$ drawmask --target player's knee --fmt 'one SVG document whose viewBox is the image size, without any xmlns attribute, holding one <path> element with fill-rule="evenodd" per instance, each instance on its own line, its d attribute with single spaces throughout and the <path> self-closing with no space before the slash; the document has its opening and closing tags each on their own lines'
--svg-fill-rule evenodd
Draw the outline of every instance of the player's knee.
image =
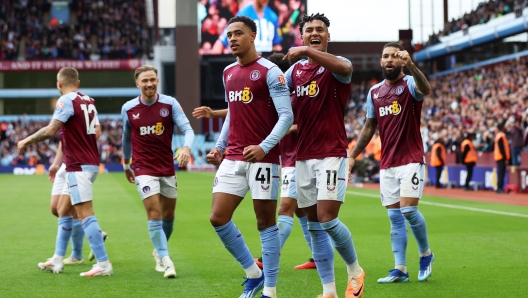
<svg viewBox="0 0 528 298">
<path fill-rule="evenodd" d="M 306 214 L 303 209 L 299 208 L 296 208 L 295 213 L 296 216 L 298 217 L 302 217 L 306 216 Z"/>
<path fill-rule="evenodd" d="M 51 206 L 51 212 L 54 216 L 58 217 L 59 216 L 59 212 L 58 211 L 57 206 Z"/>
<path fill-rule="evenodd" d="M 280 215 L 283 215 L 291 217 L 293 217 L 294 214 L 297 207 L 297 204 L 294 202 L 289 202 L 292 200 L 285 200 L 281 201 L 278 211 L 279 216 Z"/>
<path fill-rule="evenodd" d="M 219 214 L 215 213 L 211 213 L 210 218 L 210 222 L 213 227 L 219 227 L 224 225 L 228 223 L 231 219 L 230 217 L 223 216 Z"/>
<path fill-rule="evenodd" d="M 148 219 L 151 220 L 161 220 L 162 216 L 161 217 L 161 212 L 158 210 L 148 210 L 147 213 Z"/>
<path fill-rule="evenodd" d="M 272 226 L 276 225 L 276 222 L 275 217 L 271 217 L 273 218 L 258 218 L 257 221 L 257 226 L 258 230 L 263 230 Z"/>
<path fill-rule="evenodd" d="M 175 215 L 174 210 L 164 210 L 163 213 L 163 219 L 170 221 L 170 220 L 174 220 Z"/>
</svg>

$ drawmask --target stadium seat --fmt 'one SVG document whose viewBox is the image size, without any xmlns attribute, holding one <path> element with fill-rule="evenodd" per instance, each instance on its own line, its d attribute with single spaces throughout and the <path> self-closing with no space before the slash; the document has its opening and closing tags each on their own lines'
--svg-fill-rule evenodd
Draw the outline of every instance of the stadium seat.
<svg viewBox="0 0 528 298">
<path fill-rule="evenodd" d="M 512 191 L 517 194 L 519 193 L 518 186 L 515 184 L 507 184 L 505 187 L 505 193 L 510 193 L 508 192 Z"/>
</svg>

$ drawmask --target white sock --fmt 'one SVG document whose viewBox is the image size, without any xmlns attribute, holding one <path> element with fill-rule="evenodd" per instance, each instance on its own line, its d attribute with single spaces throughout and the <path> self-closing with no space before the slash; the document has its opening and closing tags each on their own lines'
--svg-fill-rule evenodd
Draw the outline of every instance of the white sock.
<svg viewBox="0 0 528 298">
<path fill-rule="evenodd" d="M 104 260 L 106 261 L 98 262 L 97 261 L 98 266 L 103 269 L 107 269 L 106 268 L 111 265 L 110 264 L 109 260 Z"/>
<path fill-rule="evenodd" d="M 51 261 L 54 265 L 55 264 L 63 263 L 64 256 L 60 256 L 56 254 L 55 253 L 51 259 Z"/>
<path fill-rule="evenodd" d="M 407 270 L 406 265 L 397 265 L 396 264 L 395 269 L 397 269 L 403 272 L 403 273 L 407 273 Z"/>
<path fill-rule="evenodd" d="M 323 294 L 326 295 L 332 295 L 333 297 L 337 297 L 337 295 L 335 281 L 330 282 L 325 284 L 323 284 Z"/>
<path fill-rule="evenodd" d="M 166 266 L 172 264 L 172 262 L 169 256 L 166 256 L 161 259 L 164 266 Z"/>
<path fill-rule="evenodd" d="M 427 251 L 422 253 L 423 252 L 418 253 L 420 254 L 420 257 L 427 256 L 431 255 L 431 251 L 429 248 Z"/>
<path fill-rule="evenodd" d="M 361 266 L 360 268 L 359 264 L 357 260 L 355 262 L 349 265 L 347 265 L 347 271 L 348 275 L 360 275 L 361 273 Z"/>
<path fill-rule="evenodd" d="M 272 298 L 276 298 L 277 297 L 276 292 L 276 287 L 267 287 L 265 286 L 263 290 L 262 294 Z"/>
<path fill-rule="evenodd" d="M 251 278 L 251 279 L 255 278 L 259 278 L 262 276 L 262 272 L 260 268 L 254 263 L 253 264 L 253 265 L 246 269 L 244 269 L 246 274 L 247 278 Z"/>
</svg>

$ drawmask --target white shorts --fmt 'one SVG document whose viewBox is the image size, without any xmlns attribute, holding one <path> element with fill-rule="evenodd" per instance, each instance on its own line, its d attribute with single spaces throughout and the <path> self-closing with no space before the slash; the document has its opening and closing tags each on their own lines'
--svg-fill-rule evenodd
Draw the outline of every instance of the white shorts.
<svg viewBox="0 0 528 298">
<path fill-rule="evenodd" d="M 344 203 L 347 184 L 349 163 L 348 158 L 336 157 L 330 157 L 322 159 L 315 159 L 296 161 L 296 179 L 298 199 L 298 207 L 303 208 L 309 207 L 316 204 L 318 200 L 334 200 Z"/>
<path fill-rule="evenodd" d="M 213 184 L 213 193 L 226 193 L 242 197 L 244 197 L 250 189 L 251 195 L 253 199 L 266 200 L 277 200 L 280 181 L 279 173 L 277 164 L 267 163 L 251 163 L 243 161 L 236 161 L 224 159 L 217 172 Z"/>
<path fill-rule="evenodd" d="M 160 194 L 165 197 L 172 199 L 176 199 L 177 195 L 177 187 L 176 176 L 158 177 L 146 175 L 135 176 L 135 179 L 138 192 L 143 200 L 151 196 L 156 194 Z"/>
<path fill-rule="evenodd" d="M 74 205 L 85 202 L 92 201 L 93 197 L 92 186 L 98 174 L 97 172 L 88 172 L 80 171 L 78 172 L 67 172 L 67 183 L 69 190 L 70 198 L 73 206 Z"/>
<path fill-rule="evenodd" d="M 283 167 L 281 170 L 281 178 L 282 182 L 281 193 L 281 198 L 289 198 L 296 199 L 298 198 L 297 194 L 296 185 L 295 171 L 295 167 Z"/>
<path fill-rule="evenodd" d="M 424 185 L 424 178 L 425 164 L 413 163 L 405 165 L 380 170 L 380 189 L 382 205 L 384 206 L 388 206 L 399 202 L 401 197 L 421 199 Z"/>
<path fill-rule="evenodd" d="M 64 194 L 69 196 L 69 190 L 68 186 L 66 182 L 67 177 L 65 164 L 63 163 L 57 172 L 55 176 L 55 180 L 54 180 L 51 194 L 52 196 Z"/>
</svg>

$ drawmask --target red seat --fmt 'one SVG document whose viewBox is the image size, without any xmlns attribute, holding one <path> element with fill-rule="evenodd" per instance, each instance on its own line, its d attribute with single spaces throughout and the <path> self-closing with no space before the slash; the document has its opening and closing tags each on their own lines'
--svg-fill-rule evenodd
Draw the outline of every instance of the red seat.
<svg viewBox="0 0 528 298">
<path fill-rule="evenodd" d="M 505 187 L 505 192 L 508 193 L 511 191 L 512 191 L 517 194 L 518 192 L 519 194 L 518 185 L 514 184 L 507 184 Z"/>
</svg>

